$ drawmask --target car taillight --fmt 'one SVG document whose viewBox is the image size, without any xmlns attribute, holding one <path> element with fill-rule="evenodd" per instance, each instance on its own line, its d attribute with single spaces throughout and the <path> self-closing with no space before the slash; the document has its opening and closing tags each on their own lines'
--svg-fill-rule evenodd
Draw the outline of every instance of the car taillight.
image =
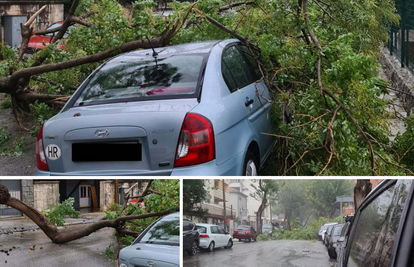
<svg viewBox="0 0 414 267">
<path fill-rule="evenodd" d="M 198 236 L 201 238 L 209 238 L 209 235 L 205 234 L 202 234 Z"/>
<path fill-rule="evenodd" d="M 43 125 L 42 125 L 39 130 L 36 141 L 36 161 L 38 170 L 49 171 L 49 168 L 47 163 L 46 158 L 44 151 L 43 140 Z"/>
<path fill-rule="evenodd" d="M 119 255 L 120 251 L 118 251 L 117 256 L 115 263 L 115 267 L 119 267 Z"/>
<path fill-rule="evenodd" d="M 193 113 L 188 113 L 184 120 L 180 134 L 177 149 L 176 158 L 174 166 L 178 167 L 194 165 L 204 163 L 215 159 L 215 153 L 214 134 L 212 124 L 208 119 L 201 115 Z"/>
</svg>

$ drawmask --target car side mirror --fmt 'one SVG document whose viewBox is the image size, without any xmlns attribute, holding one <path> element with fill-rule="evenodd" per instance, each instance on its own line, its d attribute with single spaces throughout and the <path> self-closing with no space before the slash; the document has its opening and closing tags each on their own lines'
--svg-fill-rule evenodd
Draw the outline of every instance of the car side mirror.
<svg viewBox="0 0 414 267">
<path fill-rule="evenodd" d="M 345 238 L 345 236 L 342 236 L 338 238 L 337 242 L 343 242 Z"/>
</svg>

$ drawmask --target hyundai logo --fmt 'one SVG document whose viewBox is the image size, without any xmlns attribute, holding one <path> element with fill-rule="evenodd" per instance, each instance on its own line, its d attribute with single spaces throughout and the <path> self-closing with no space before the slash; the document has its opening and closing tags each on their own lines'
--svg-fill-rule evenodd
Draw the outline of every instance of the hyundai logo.
<svg viewBox="0 0 414 267">
<path fill-rule="evenodd" d="M 157 265 L 155 262 L 151 261 L 150 261 L 147 263 L 149 267 L 156 267 Z"/>
<path fill-rule="evenodd" d="M 109 131 L 105 129 L 100 129 L 95 132 L 95 136 L 100 138 L 104 138 L 108 136 L 109 136 Z"/>
</svg>

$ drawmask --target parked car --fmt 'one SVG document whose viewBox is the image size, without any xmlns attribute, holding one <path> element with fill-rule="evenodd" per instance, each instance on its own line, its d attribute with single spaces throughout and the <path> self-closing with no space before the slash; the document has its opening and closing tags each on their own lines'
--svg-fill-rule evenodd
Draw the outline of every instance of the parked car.
<svg viewBox="0 0 414 267">
<path fill-rule="evenodd" d="M 44 35 L 35 35 L 30 38 L 29 41 L 28 45 L 26 49 L 26 53 L 33 53 L 39 50 L 45 49 L 52 41 L 55 36 L 56 32 L 52 32 L 54 33 L 48 33 Z M 62 26 L 63 25 L 63 21 L 59 21 L 50 25 L 46 30 L 51 30 Z M 68 28 L 68 29 L 66 33 L 63 38 L 63 40 L 67 39 L 68 35 L 73 28 L 77 25 L 73 25 Z M 56 44 L 59 49 L 65 50 L 65 45 L 63 44 Z"/>
<path fill-rule="evenodd" d="M 414 206 L 413 200 L 414 184 L 412 179 L 404 180 L 386 180 L 377 185 L 366 197 L 356 212 L 353 220 L 341 245 L 341 253 L 338 259 L 337 266 L 341 267 L 354 266 L 397 267 L 404 267 L 413 266 L 414 234 L 414 230 L 412 226 L 414 219 Z"/>
<path fill-rule="evenodd" d="M 328 254 L 330 258 L 335 259 L 337 258 L 337 255 L 335 249 L 337 242 L 338 238 L 340 237 L 341 231 L 344 226 L 344 224 L 337 224 L 333 226 L 333 227 L 329 234 L 328 233 L 327 239 L 328 247 L 327 245 L 328 250 Z"/>
<path fill-rule="evenodd" d="M 189 220 L 184 220 L 183 223 L 183 250 L 187 251 L 188 255 L 193 256 L 197 254 L 198 249 L 200 242 L 199 230 L 198 229 L 196 225 L 196 224 Z"/>
<path fill-rule="evenodd" d="M 223 247 L 227 249 L 233 247 L 233 241 L 231 235 L 222 228 L 221 226 L 209 224 L 196 224 L 200 234 L 200 243 L 199 247 L 202 249 L 207 249 L 208 252 L 213 252 L 215 248 Z"/>
<path fill-rule="evenodd" d="M 319 234 L 321 235 L 321 240 L 324 244 L 324 241 L 326 233 L 327 230 L 329 225 L 333 225 L 337 223 L 334 222 L 332 223 L 327 223 L 323 225 Z"/>
<path fill-rule="evenodd" d="M 240 240 L 238 241 L 246 240 L 250 242 L 252 240 L 257 241 L 257 233 L 253 226 L 244 225 L 240 225 L 235 229 L 233 234 L 233 238 L 238 239 Z"/>
<path fill-rule="evenodd" d="M 316 234 L 317 238 L 318 241 L 322 241 L 322 235 L 323 225 L 317 230 Z"/>
<path fill-rule="evenodd" d="M 180 258 L 180 214 L 179 212 L 162 217 L 152 224 L 129 246 L 120 250 L 117 256 L 116 263 L 117 267 L 153 266 L 180 266 L 179 260 Z"/>
<path fill-rule="evenodd" d="M 324 236 L 323 243 L 327 248 L 328 246 L 328 241 L 329 243 L 328 237 L 329 239 L 329 233 L 330 235 L 332 228 L 338 223 L 333 223 L 335 224 L 328 225 L 326 232 Z"/>
<path fill-rule="evenodd" d="M 336 243 L 333 243 L 333 247 L 335 248 L 335 254 L 337 259 L 340 257 L 341 253 L 342 244 L 346 237 L 348 229 L 349 229 L 351 224 L 353 215 L 347 215 L 345 218 L 345 223 L 341 231 L 340 235 L 337 240 Z"/>
<path fill-rule="evenodd" d="M 271 136 L 263 134 L 271 131 L 270 103 L 264 100 L 272 97 L 263 81 L 256 84 L 260 75 L 249 49 L 237 40 L 224 41 L 187 44 L 156 49 L 156 55 L 150 50 L 141 50 L 119 56 L 105 63 L 86 79 L 60 112 L 41 127 L 37 137 L 37 175 L 243 175 L 257 175 L 271 152 L 275 139 Z"/>
<path fill-rule="evenodd" d="M 272 234 L 273 229 L 272 225 L 270 225 L 264 224 L 262 227 L 262 233 L 267 233 Z"/>
</svg>

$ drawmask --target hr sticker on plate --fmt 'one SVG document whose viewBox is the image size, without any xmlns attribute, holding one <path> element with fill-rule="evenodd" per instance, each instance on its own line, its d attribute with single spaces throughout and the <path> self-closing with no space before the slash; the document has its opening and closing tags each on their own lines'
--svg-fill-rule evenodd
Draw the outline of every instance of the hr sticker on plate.
<svg viewBox="0 0 414 267">
<path fill-rule="evenodd" d="M 56 145 L 55 144 L 51 144 L 46 147 L 45 152 L 48 159 L 52 160 L 56 160 L 60 158 L 61 154 L 61 149 Z"/>
</svg>

